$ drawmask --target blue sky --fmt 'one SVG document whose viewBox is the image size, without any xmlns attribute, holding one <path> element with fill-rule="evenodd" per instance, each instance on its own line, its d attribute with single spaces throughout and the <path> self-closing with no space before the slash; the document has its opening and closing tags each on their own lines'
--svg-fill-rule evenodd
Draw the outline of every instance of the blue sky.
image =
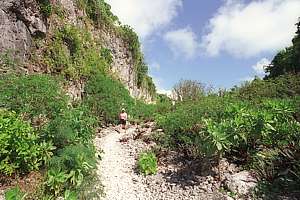
<svg viewBox="0 0 300 200">
<path fill-rule="evenodd" d="M 112 5 L 112 10 L 119 18 L 123 24 L 128 24 L 134 28 L 140 37 L 144 54 L 150 69 L 150 74 L 153 78 L 160 92 L 169 92 L 180 79 L 193 79 L 218 88 L 229 88 L 244 81 L 249 80 L 255 76 L 264 76 L 263 67 L 270 62 L 275 54 L 281 49 L 289 45 L 296 29 L 294 25 L 300 15 L 300 0 L 205 0 L 110 0 L 106 1 Z"/>
</svg>

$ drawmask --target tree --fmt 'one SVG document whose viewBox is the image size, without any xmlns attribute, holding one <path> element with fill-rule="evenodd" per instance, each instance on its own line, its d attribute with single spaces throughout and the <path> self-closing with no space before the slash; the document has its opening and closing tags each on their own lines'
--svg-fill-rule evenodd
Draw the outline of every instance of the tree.
<svg viewBox="0 0 300 200">
<path fill-rule="evenodd" d="M 295 74 L 300 73 L 300 19 L 299 17 L 299 22 L 296 24 L 297 26 L 296 36 L 294 37 L 292 41 L 293 45 L 279 52 L 274 58 L 269 66 L 267 66 L 266 71 L 266 72 L 270 74 L 266 76 L 265 79 L 278 77 L 278 76 L 286 74 Z"/>
<path fill-rule="evenodd" d="M 196 100 L 204 96 L 205 94 L 205 88 L 204 84 L 194 80 L 182 80 L 174 86 L 173 90 L 173 94 L 176 99 L 181 101 L 192 100 Z"/>
<path fill-rule="evenodd" d="M 294 52 L 294 60 L 295 58 L 294 62 L 295 62 L 297 66 L 296 70 L 298 71 L 296 72 L 300 72 L 300 17 L 299 20 L 297 24 L 296 23 L 297 27 L 297 30 L 296 35 L 292 41 L 293 42 Z"/>
</svg>

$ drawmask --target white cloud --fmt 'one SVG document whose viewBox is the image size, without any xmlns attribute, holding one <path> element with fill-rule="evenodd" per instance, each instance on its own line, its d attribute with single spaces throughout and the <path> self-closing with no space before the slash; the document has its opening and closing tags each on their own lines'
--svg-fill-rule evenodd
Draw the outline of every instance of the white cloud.
<svg viewBox="0 0 300 200">
<path fill-rule="evenodd" d="M 120 20 L 123 24 L 127 24 L 133 27 L 140 37 L 144 38 L 150 35 L 157 30 L 167 25 L 171 22 L 173 18 L 177 16 L 178 9 L 182 7 L 182 0 L 150 0 L 152 1 L 146 0 L 106 0 L 112 7 L 112 12 L 118 16 Z"/>
<path fill-rule="evenodd" d="M 252 67 L 258 75 L 264 75 L 265 73 L 264 69 L 272 62 L 266 58 L 263 58 L 254 65 Z"/>
<path fill-rule="evenodd" d="M 172 90 L 165 89 L 163 86 L 163 80 L 160 78 L 152 76 L 154 84 L 156 85 L 157 93 L 162 94 L 164 94 L 170 97 L 172 94 Z"/>
<path fill-rule="evenodd" d="M 256 78 L 254 77 L 263 78 L 266 74 L 264 70 L 271 62 L 270 60 L 266 58 L 262 58 L 262 59 L 258 61 L 255 65 L 252 65 L 252 69 L 253 69 L 255 73 L 251 73 L 253 74 L 251 76 L 247 76 L 239 79 L 240 82 L 251 81 L 252 81 Z"/>
<path fill-rule="evenodd" d="M 172 90 L 158 89 L 157 92 L 159 94 L 164 94 L 168 96 L 168 97 L 172 97 Z"/>
<path fill-rule="evenodd" d="M 207 28 L 208 33 L 202 37 L 202 45 L 208 54 L 213 56 L 217 55 L 221 52 L 225 52 L 238 57 L 249 57 L 257 55 L 261 53 L 272 53 L 289 45 L 296 29 L 295 24 L 300 16 L 300 0 L 260 0 L 252 1 L 247 4 L 241 0 L 226 0 L 224 5 L 220 8 L 215 16 L 210 19 Z"/>
<path fill-rule="evenodd" d="M 161 67 L 159 63 L 155 62 L 154 62 L 150 64 L 150 69 L 153 70 L 159 71 Z"/>
<path fill-rule="evenodd" d="M 193 58 L 196 54 L 199 46 L 197 40 L 195 33 L 188 27 L 184 28 L 173 31 L 167 32 L 164 36 L 164 38 L 168 45 L 171 50 L 176 57 L 183 55 L 183 57 L 188 58 L 186 59 Z"/>
<path fill-rule="evenodd" d="M 254 80 L 255 78 L 255 76 L 245 76 L 247 77 L 240 78 L 239 81 L 242 82 L 250 82 Z"/>
</svg>

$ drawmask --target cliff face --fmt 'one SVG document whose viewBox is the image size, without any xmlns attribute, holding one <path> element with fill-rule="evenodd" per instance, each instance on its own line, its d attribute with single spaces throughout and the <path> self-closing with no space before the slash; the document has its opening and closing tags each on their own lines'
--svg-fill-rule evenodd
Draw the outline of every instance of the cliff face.
<svg viewBox="0 0 300 200">
<path fill-rule="evenodd" d="M 11 50 L 15 56 L 24 61 L 28 56 L 32 43 L 32 36 L 42 34 L 46 34 L 46 26 L 38 8 L 37 2 L 34 0 L 27 0 L 23 1 L 15 0 L 0 0 L 0 52 L 3 52 L 7 50 Z"/>
<path fill-rule="evenodd" d="M 24 62 L 31 60 L 31 53 L 36 50 L 34 41 L 36 37 L 51 40 L 49 35 L 53 35 L 57 27 L 58 22 L 57 18 L 47 17 L 42 12 L 40 2 L 38 4 L 37 0 L 0 0 L 0 53 L 10 52 L 15 57 Z M 129 91 L 132 96 L 139 99 L 142 99 L 148 103 L 153 101 L 153 97 L 150 91 L 145 87 L 138 85 L 138 76 L 135 64 L 136 62 L 132 53 L 129 47 L 129 43 L 117 33 L 111 30 L 105 25 L 95 26 L 91 24 L 88 29 L 89 32 L 96 41 L 101 41 L 101 48 L 105 47 L 105 48 L 109 49 L 112 59 L 111 70 L 115 77 L 120 80 Z M 86 12 L 78 7 L 74 0 L 52 0 L 48 2 L 55 7 L 60 12 L 64 14 L 62 22 L 64 25 L 68 24 L 76 27 L 80 29 L 87 24 L 85 20 L 87 16 Z M 75 100 L 80 99 L 82 95 L 84 86 L 84 80 L 74 80 L 69 82 L 68 86 L 66 88 L 67 93 Z M 46 72 L 50 70 L 35 69 L 30 71 L 39 72 Z M 42 50 L 47 52 L 47 49 Z M 31 61 L 33 65 L 35 64 Z"/>
<path fill-rule="evenodd" d="M 140 89 L 137 84 L 137 76 L 134 65 L 134 60 L 132 54 L 128 49 L 128 45 L 126 41 L 119 36 L 118 36 L 113 33 L 106 32 L 102 31 L 100 35 L 104 41 L 105 47 L 111 51 L 113 60 L 112 68 L 112 72 L 118 76 L 123 84 L 124 84 L 129 91 L 131 95 L 136 98 L 145 100 L 147 102 L 152 102 L 152 98 L 151 94 L 146 90 L 148 89 L 141 87 Z"/>
</svg>

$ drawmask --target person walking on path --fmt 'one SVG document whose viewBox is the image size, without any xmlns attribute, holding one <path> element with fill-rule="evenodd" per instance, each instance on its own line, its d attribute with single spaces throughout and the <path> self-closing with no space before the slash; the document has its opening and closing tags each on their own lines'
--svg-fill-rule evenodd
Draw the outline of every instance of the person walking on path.
<svg viewBox="0 0 300 200">
<path fill-rule="evenodd" d="M 119 118 L 121 126 L 122 129 L 126 130 L 126 126 L 127 118 L 128 118 L 127 113 L 126 113 L 124 108 L 122 108 L 120 115 L 119 113 Z"/>
</svg>

